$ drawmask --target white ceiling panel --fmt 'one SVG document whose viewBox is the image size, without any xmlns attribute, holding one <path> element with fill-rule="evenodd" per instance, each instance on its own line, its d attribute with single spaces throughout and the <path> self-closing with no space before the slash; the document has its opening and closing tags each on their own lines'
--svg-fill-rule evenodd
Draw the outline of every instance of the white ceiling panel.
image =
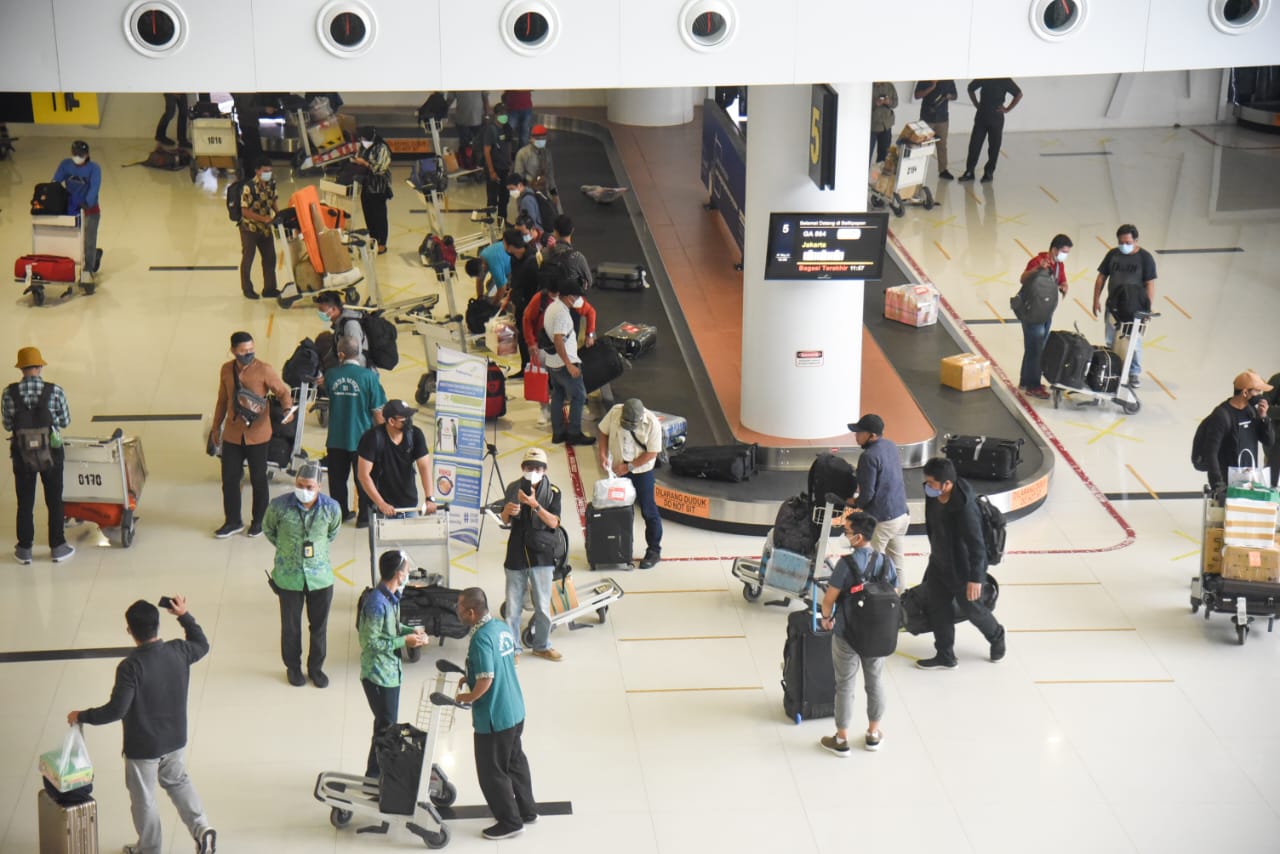
<svg viewBox="0 0 1280 854">
<path fill-rule="evenodd" d="M 7 91 L 65 91 L 60 83 L 60 77 L 52 0 L 8 0 L 3 7 L 3 22 L 0 26 L 0 56 L 4 57 L 4 66 L 0 76 L 0 89 Z"/>
<path fill-rule="evenodd" d="M 1142 70 L 1144 60 L 1144 37 L 1148 12 L 1148 0 L 1071 0 L 1085 11 L 1081 24 L 1070 35 L 1051 41 L 1036 34 L 1031 25 L 1031 9 L 1036 0 L 973 0 L 973 18 L 970 32 L 971 48 L 969 65 L 971 77 L 1072 75 Z M 1193 3 L 1197 0 L 1177 0 L 1184 3 Z"/>
<path fill-rule="evenodd" d="M 1147 29 L 1145 69 L 1150 70 L 1170 70 L 1192 68 L 1218 68 L 1280 64 L 1280 4 L 1273 0 L 1262 0 L 1267 8 L 1256 26 L 1238 34 L 1223 33 L 1213 25 L 1210 15 L 1210 0 L 1151 0 L 1151 12 Z"/>
<path fill-rule="evenodd" d="M 797 28 L 796 81 L 817 82 L 927 79 L 966 76 L 969 57 L 968 37 L 973 0 L 914 0 L 909 4 L 855 3 L 848 0 L 801 0 Z"/>
</svg>

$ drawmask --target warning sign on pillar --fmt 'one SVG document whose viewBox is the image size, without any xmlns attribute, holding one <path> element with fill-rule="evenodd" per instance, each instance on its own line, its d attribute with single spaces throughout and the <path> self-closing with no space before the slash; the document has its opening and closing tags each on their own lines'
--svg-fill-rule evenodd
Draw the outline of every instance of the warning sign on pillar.
<svg viewBox="0 0 1280 854">
<path fill-rule="evenodd" d="M 824 352 L 820 350 L 805 350 L 803 351 L 796 351 L 795 360 L 796 367 L 813 367 L 822 366 L 824 362 Z"/>
</svg>

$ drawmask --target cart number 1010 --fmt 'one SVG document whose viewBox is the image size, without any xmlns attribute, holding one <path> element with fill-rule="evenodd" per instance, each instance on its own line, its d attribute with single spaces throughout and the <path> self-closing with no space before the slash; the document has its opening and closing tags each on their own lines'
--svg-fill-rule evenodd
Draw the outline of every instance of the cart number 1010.
<svg viewBox="0 0 1280 854">
<path fill-rule="evenodd" d="M 78 484 L 84 486 L 103 486 L 102 476 L 99 474 L 87 473 L 82 473 L 78 475 Z"/>
</svg>

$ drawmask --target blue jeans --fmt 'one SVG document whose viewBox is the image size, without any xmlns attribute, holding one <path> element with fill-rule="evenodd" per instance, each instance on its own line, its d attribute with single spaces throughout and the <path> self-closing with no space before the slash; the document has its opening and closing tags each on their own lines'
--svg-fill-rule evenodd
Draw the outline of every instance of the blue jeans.
<svg viewBox="0 0 1280 854">
<path fill-rule="evenodd" d="M 1019 386 L 1025 389 L 1034 389 L 1042 385 L 1042 374 L 1041 357 L 1051 326 L 1052 318 L 1040 324 L 1034 324 L 1022 323 L 1022 327 L 1024 339 L 1024 354 L 1021 367 Z"/>
<path fill-rule="evenodd" d="M 507 621 L 517 641 L 521 638 L 521 624 L 526 591 L 531 586 L 534 610 L 533 623 L 533 650 L 544 650 L 549 648 L 551 587 L 554 567 L 549 565 L 517 570 L 506 569 L 506 589 Z"/>
<path fill-rule="evenodd" d="M 627 477 L 632 481 L 636 492 L 636 501 L 645 524 L 646 552 L 660 553 L 663 530 L 661 517 L 654 496 L 655 470 L 642 473 L 628 473 Z"/>
<path fill-rule="evenodd" d="M 518 140 L 518 147 L 523 147 L 530 142 L 531 131 L 533 123 L 533 110 L 508 110 L 509 125 Z"/>
<path fill-rule="evenodd" d="M 582 435 L 581 425 L 582 413 L 586 398 L 586 391 L 582 376 L 572 377 L 566 368 L 549 367 L 551 429 L 553 437 Z M 567 398 L 569 405 L 569 418 L 567 426 L 562 423 L 564 405 Z"/>
<path fill-rule="evenodd" d="M 1133 350 L 1132 359 L 1129 370 L 1129 377 L 1138 377 L 1142 374 L 1141 351 L 1141 340 L 1133 341 L 1131 338 L 1130 345 Z M 1106 345 L 1109 349 L 1114 347 L 1117 331 L 1118 323 L 1110 312 L 1104 312 L 1105 336 Z"/>
</svg>

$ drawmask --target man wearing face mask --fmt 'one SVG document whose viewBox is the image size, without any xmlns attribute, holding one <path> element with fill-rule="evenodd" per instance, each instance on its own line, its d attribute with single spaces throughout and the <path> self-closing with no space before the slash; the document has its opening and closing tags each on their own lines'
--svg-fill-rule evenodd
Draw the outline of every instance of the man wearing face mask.
<svg viewBox="0 0 1280 854">
<path fill-rule="evenodd" d="M 83 272 L 93 276 L 98 273 L 102 253 L 96 248 L 100 216 L 99 194 L 102 181 L 102 172 L 100 166 L 91 160 L 89 146 L 86 141 L 78 140 L 71 145 L 71 157 L 62 159 L 51 180 L 64 185 L 69 197 L 67 214 L 80 216 L 83 229 L 84 251 L 84 265 Z"/>
<path fill-rule="evenodd" d="M 506 183 L 512 160 L 512 133 L 509 127 L 507 108 L 502 103 L 494 106 L 492 116 L 486 120 L 481 130 L 480 143 L 483 154 L 483 163 L 487 177 L 487 206 L 496 209 L 498 216 L 506 218 L 510 197 Z"/>
<path fill-rule="evenodd" d="M 509 285 L 511 290 L 510 299 L 516 318 L 522 318 L 527 307 L 540 289 L 539 274 L 540 267 L 536 247 L 530 235 L 524 234 L 513 228 L 504 230 L 503 245 L 511 263 Z M 518 346 L 521 357 L 521 366 L 529 363 L 529 351 L 524 335 L 517 335 Z"/>
<path fill-rule="evenodd" d="M 514 169 L 508 176 L 506 181 L 508 190 L 516 199 L 516 217 L 527 216 L 541 233 L 547 229 L 542 221 L 541 212 L 536 194 L 534 190 L 523 175 Z"/>
<path fill-rule="evenodd" d="M 1093 311 L 1095 317 L 1100 313 L 1102 288 L 1107 285 L 1106 313 L 1104 318 L 1106 347 L 1113 348 L 1118 325 L 1133 322 L 1136 311 L 1149 311 L 1153 304 L 1156 281 L 1156 264 L 1152 254 L 1137 244 L 1138 230 L 1133 224 L 1124 224 L 1117 229 L 1117 246 L 1107 252 L 1099 266 L 1094 288 Z M 1135 346 L 1127 384 L 1132 388 L 1138 388 L 1141 371 L 1141 340 L 1135 342 Z"/>
<path fill-rule="evenodd" d="M 273 178 L 271 159 L 261 154 L 257 159 L 254 179 L 244 182 L 241 192 L 241 219 L 239 226 L 242 248 L 240 271 L 242 292 L 246 299 L 255 300 L 259 298 L 250 279 L 255 253 L 261 252 L 264 284 L 262 296 L 273 298 L 279 296 L 276 277 L 276 253 L 272 224 L 278 210 L 277 190 Z"/>
<path fill-rule="evenodd" d="M 558 195 L 553 163 L 551 153 L 547 148 L 548 130 L 543 124 L 533 125 L 531 141 L 517 152 L 514 163 L 514 171 L 525 177 L 530 186 L 534 189 L 554 197 Z M 548 229 L 551 223 L 545 224 Z"/>
<path fill-rule="evenodd" d="M 390 180 L 391 154 L 389 147 L 381 137 L 377 129 L 371 126 L 363 126 L 356 132 L 361 149 L 352 162 L 361 170 L 358 179 L 362 183 L 361 194 L 362 209 L 370 238 L 377 243 L 377 254 L 384 254 L 387 250 L 388 231 L 387 202 L 392 196 Z"/>
<path fill-rule="evenodd" d="M 1021 366 L 1019 387 L 1027 396 L 1049 400 L 1050 394 L 1043 384 L 1041 358 L 1052 324 L 1052 310 L 1047 319 L 1039 323 L 1021 322 L 1024 340 L 1024 354 Z M 1070 238 L 1064 234 L 1057 234 L 1051 241 L 1049 251 L 1040 253 L 1030 259 L 1020 278 L 1022 287 L 1029 287 L 1033 278 L 1044 273 L 1052 276 L 1062 297 L 1066 297 L 1068 286 L 1064 266 L 1073 245 Z"/>
<path fill-rule="evenodd" d="M 290 423 L 295 416 L 290 390 L 273 367 L 256 359 L 254 338 L 247 332 L 238 331 L 230 339 L 232 359 L 222 365 L 213 419 L 214 445 L 221 445 L 221 463 L 224 523 L 213 535 L 217 538 L 226 538 L 244 530 L 241 512 L 241 479 L 247 462 L 252 488 L 252 519 L 247 535 L 254 538 L 262 533 L 262 524 L 269 500 L 267 473 L 267 452 L 272 433 L 268 406 L 256 413 L 244 403 L 254 397 L 264 401 L 269 391 L 277 397 L 286 413 L 284 423 Z M 250 393 L 242 399 L 241 390 Z"/>
<path fill-rule="evenodd" d="M 571 309 L 581 309 L 585 302 L 580 285 L 572 281 L 566 281 L 561 284 L 559 299 L 548 305 L 543 317 L 543 330 L 556 349 L 546 354 L 545 363 L 549 373 L 552 440 L 553 444 L 593 445 L 597 437 L 583 435 L 581 427 L 586 394 L 577 347 L 577 335 Z M 563 422 L 563 412 L 566 399 L 570 402 L 568 424 Z"/>
<path fill-rule="evenodd" d="M 918 669 L 955 669 L 958 664 L 954 649 L 955 630 L 954 615 L 956 606 L 990 643 L 990 661 L 999 663 L 1006 655 L 1005 630 L 987 607 L 979 601 L 987 569 L 987 555 L 978 498 L 968 483 L 958 478 L 952 461 L 939 457 L 928 460 L 923 469 L 926 500 L 926 524 L 930 553 L 924 577 L 927 610 L 935 639 L 936 656 L 917 661 Z"/>
<path fill-rule="evenodd" d="M 326 447 L 326 463 L 330 477 L 330 493 L 343 512 L 343 522 L 368 518 L 370 502 L 357 478 L 357 511 L 348 511 L 348 482 L 350 474 L 358 468 L 358 449 L 360 440 L 372 427 L 381 422 L 381 411 L 387 400 L 378 374 L 370 368 L 362 367 L 356 362 L 357 344 L 352 338 L 342 338 L 338 345 L 339 365 L 324 372 L 324 382 L 329 394 L 329 410 Z"/>
<path fill-rule="evenodd" d="M 412 424 L 411 419 L 416 410 L 401 400 L 390 400 L 382 408 L 383 423 L 372 427 L 361 439 L 358 447 L 357 478 L 373 506 L 383 516 L 396 516 L 401 511 L 416 514 L 418 508 L 424 508 L 426 513 L 435 513 L 436 505 L 429 499 L 432 494 L 429 448 L 422 430 Z M 423 487 L 425 505 L 420 503 L 415 482 L 415 474 Z M 368 518 L 361 518 L 356 527 L 366 527 L 369 523 Z"/>
<path fill-rule="evenodd" d="M 306 684 L 301 665 L 301 615 L 305 604 L 309 628 L 309 648 L 306 673 L 318 689 L 327 687 L 329 680 L 323 670 L 327 648 L 327 622 L 332 601 L 334 579 L 329 552 L 330 545 L 336 538 L 342 524 L 342 511 L 336 501 L 320 492 L 321 469 L 319 463 L 310 461 L 299 467 L 293 492 L 273 499 L 267 509 L 263 524 L 264 533 L 276 550 L 273 569 L 270 577 L 272 589 L 278 595 L 281 620 L 281 653 L 289 683 L 297 688 Z"/>
<path fill-rule="evenodd" d="M 561 654 L 549 646 L 550 624 L 550 600 L 555 558 L 556 528 L 560 526 L 561 492 L 546 478 L 547 454 L 541 448 L 529 448 L 521 462 L 523 477 L 507 486 L 506 499 L 501 515 L 502 522 L 511 526 L 505 561 L 507 620 L 515 637 L 519 638 L 526 589 L 531 588 L 534 609 L 533 624 L 533 654 L 546 660 L 561 661 Z"/>
<path fill-rule="evenodd" d="M 336 349 L 344 338 L 356 341 L 358 353 L 353 362 L 362 367 L 369 367 L 366 354 L 368 343 L 361 320 L 362 312 L 345 305 L 340 294 L 335 291 L 325 291 L 315 297 L 318 312 L 321 318 L 328 322 L 333 333 L 333 342 Z"/>
<path fill-rule="evenodd" d="M 1275 442 L 1274 426 L 1268 416 L 1270 408 L 1269 402 L 1263 395 L 1275 388 L 1253 370 L 1248 370 L 1236 376 L 1233 382 L 1233 395 L 1215 408 L 1205 425 L 1204 447 L 1207 478 L 1210 486 L 1215 489 L 1225 486 L 1227 470 L 1232 467 L 1259 465 L 1259 445 L 1270 447 Z"/>
</svg>

